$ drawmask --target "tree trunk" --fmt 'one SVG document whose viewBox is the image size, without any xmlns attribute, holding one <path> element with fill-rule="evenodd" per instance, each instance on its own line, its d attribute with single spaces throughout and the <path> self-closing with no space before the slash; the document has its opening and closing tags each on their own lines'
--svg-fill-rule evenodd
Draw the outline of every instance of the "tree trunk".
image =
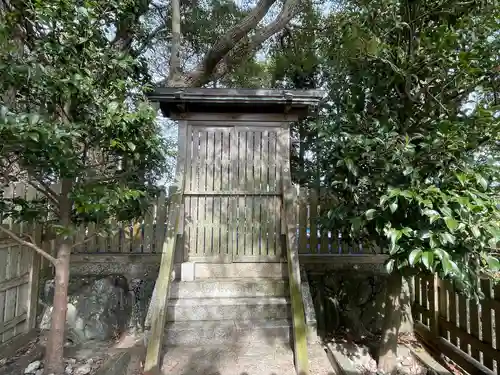
<svg viewBox="0 0 500 375">
<path fill-rule="evenodd" d="M 181 25 L 180 6 L 180 0 L 171 0 L 172 14 L 172 34 L 171 49 L 169 73 L 169 81 L 173 87 L 177 83 L 175 82 L 179 82 L 181 74 L 181 61 L 180 57 L 181 39 L 181 30 L 180 23 Z"/>
<path fill-rule="evenodd" d="M 387 282 L 385 306 L 384 319 L 381 341 L 379 349 L 378 368 L 379 372 L 386 374 L 391 374 L 395 371 L 397 363 L 397 352 L 398 338 L 402 317 L 401 293 L 402 289 L 402 275 L 396 271 L 389 275 Z"/>
<path fill-rule="evenodd" d="M 70 254 L 71 250 L 69 242 L 65 240 L 59 247 L 57 255 L 57 263 L 55 267 L 55 288 L 51 321 L 51 326 L 47 346 L 45 362 L 45 374 L 53 374 L 57 375 L 64 374 L 63 352 L 65 341 L 65 331 L 67 307 L 67 295 L 69 279 Z"/>
<path fill-rule="evenodd" d="M 55 265 L 55 287 L 50 331 L 47 344 L 45 362 L 45 374 L 64 375 L 64 368 L 63 353 L 65 341 L 65 332 L 67 308 L 67 299 L 69 279 L 71 247 L 71 237 L 63 237 L 59 242 L 57 254 L 57 261 Z M 72 181 L 69 179 L 62 179 L 61 192 L 59 199 L 59 207 L 61 215 L 61 225 L 68 229 L 71 222 L 71 211 L 72 205 L 69 197 L 72 187 Z"/>
</svg>

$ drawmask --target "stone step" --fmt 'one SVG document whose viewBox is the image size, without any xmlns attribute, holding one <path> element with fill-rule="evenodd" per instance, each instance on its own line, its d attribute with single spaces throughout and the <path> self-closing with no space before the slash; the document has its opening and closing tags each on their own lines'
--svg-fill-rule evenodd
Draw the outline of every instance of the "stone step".
<svg viewBox="0 0 500 375">
<path fill-rule="evenodd" d="M 176 281 L 171 285 L 170 297 L 174 299 L 185 298 L 205 298 L 209 297 L 216 298 L 260 297 L 283 297 L 289 295 L 288 284 L 286 281 L 277 279 L 265 279 L 216 279 L 198 280 L 190 282 Z"/>
<path fill-rule="evenodd" d="M 288 277 L 287 264 L 285 263 L 228 263 L 224 264 L 216 263 L 194 263 L 193 266 L 194 279 L 198 279 L 245 278 L 261 278 L 282 279 Z M 182 274 L 181 279 L 186 280 Z"/>
<path fill-rule="evenodd" d="M 247 321 L 233 320 L 197 321 L 183 321 L 171 322 L 166 325 L 164 345 L 169 346 L 196 346 L 225 344 L 238 345 L 247 345 L 261 341 L 274 345 L 289 345 L 291 334 L 291 323 L 288 319 L 270 320 L 264 320 Z"/>
<path fill-rule="evenodd" d="M 167 321 L 202 321 L 227 320 L 286 319 L 291 317 L 291 311 L 288 299 L 284 297 L 252 297 L 248 298 L 207 298 L 173 299 L 168 302 L 167 316 Z"/>
</svg>

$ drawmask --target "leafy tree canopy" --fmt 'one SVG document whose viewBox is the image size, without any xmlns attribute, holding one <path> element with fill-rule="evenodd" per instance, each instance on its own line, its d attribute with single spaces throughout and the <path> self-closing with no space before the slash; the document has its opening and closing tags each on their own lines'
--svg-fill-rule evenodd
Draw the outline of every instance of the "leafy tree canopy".
<svg viewBox="0 0 500 375">
<path fill-rule="evenodd" d="M 65 214 L 62 210 L 59 192 L 52 189 L 51 184 L 65 181 L 71 204 L 71 222 L 76 223 L 90 221 L 104 223 L 111 218 L 126 220 L 141 214 L 154 191 L 154 182 L 165 172 L 164 162 L 167 149 L 154 120 L 155 112 L 145 100 L 144 93 L 150 83 L 144 61 L 131 55 L 113 36 L 109 26 L 130 15 L 127 5 L 120 1 L 102 2 L 51 1 L 13 2 L 3 13 L 4 21 L 0 27 L 0 70 L 2 74 L 0 90 L 4 93 L 0 113 L 0 136 L 2 143 L 0 150 L 0 181 L 3 186 L 19 180 L 25 181 L 37 189 L 43 198 L 39 201 L 25 202 L 21 198 L 0 197 L 1 214 L 21 220 L 45 220 L 56 225 Z"/>
<path fill-rule="evenodd" d="M 414 272 L 437 272 L 440 277 L 454 279 L 466 292 L 477 294 L 477 275 L 482 272 L 498 271 L 499 267 L 497 248 L 500 236 L 499 192 L 498 188 L 500 132 L 500 68 L 499 8 L 490 2 L 396 1 L 376 0 L 351 3 L 329 17 L 326 32 L 329 38 L 324 50 L 329 92 L 328 114 L 323 122 L 318 125 L 321 175 L 324 183 L 338 198 L 328 211 L 326 221 L 329 227 L 342 228 L 356 239 L 363 238 L 389 251 L 388 271 L 397 271 L 406 274 Z"/>
</svg>

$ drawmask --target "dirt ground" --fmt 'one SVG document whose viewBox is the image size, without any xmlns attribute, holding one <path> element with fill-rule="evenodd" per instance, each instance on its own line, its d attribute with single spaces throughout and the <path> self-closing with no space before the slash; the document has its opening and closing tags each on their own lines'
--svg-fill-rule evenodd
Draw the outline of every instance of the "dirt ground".
<svg viewBox="0 0 500 375">
<path fill-rule="evenodd" d="M 67 344 L 64 351 L 65 369 L 65 375 L 95 375 L 98 370 L 105 361 L 114 353 L 118 350 L 128 349 L 137 345 L 137 340 L 128 336 L 123 336 L 114 341 L 104 342 L 90 342 L 84 345 L 74 346 Z M 12 357 L 0 359 L 0 375 L 22 375 L 26 374 L 35 375 L 41 375 L 43 372 L 43 357 L 47 340 L 46 334 L 42 333 L 17 351 Z M 131 366 L 132 365 L 138 368 L 129 375 L 139 375 L 141 366 L 139 349 L 134 349 L 138 352 L 132 356 Z"/>
</svg>

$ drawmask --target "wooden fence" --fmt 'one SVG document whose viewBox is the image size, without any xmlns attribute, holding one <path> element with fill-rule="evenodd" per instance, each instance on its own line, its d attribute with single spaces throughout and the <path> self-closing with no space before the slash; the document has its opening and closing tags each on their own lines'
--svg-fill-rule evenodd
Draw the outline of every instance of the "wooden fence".
<svg viewBox="0 0 500 375">
<path fill-rule="evenodd" d="M 481 290 L 485 295 L 485 299 L 479 302 L 467 299 L 455 290 L 451 284 L 429 276 L 429 277 L 414 277 L 414 297 L 413 310 L 417 333 L 432 347 L 472 374 L 498 374 L 500 370 L 500 285 L 493 285 L 492 281 L 487 279 L 481 280 Z"/>
<path fill-rule="evenodd" d="M 0 233 L 0 350 L 4 349 L 9 346 L 20 337 L 34 329 L 36 324 L 36 313 L 35 309 L 37 302 L 38 281 L 40 258 L 34 251 L 28 251 Z M 36 240 L 40 239 L 40 231 L 33 226 L 23 223 L 16 223 L 7 218 L 1 222 L 5 227 L 21 236 L 29 236 Z M 36 191 L 32 188 L 20 184 L 4 189 L 4 197 L 20 196 L 32 199 L 36 197 Z"/>
<path fill-rule="evenodd" d="M 118 228 L 116 235 L 95 237 L 88 241 L 94 232 L 99 231 L 98 226 L 92 225 L 80 229 L 74 239 L 75 244 L 85 242 L 73 248 L 75 253 L 155 253 L 161 251 L 161 244 L 166 232 L 166 221 L 168 210 L 167 204 L 168 200 L 163 194 L 150 208 L 142 221 L 131 223 L 122 223 Z M 322 209 L 319 194 L 315 190 L 302 189 L 298 192 L 299 204 L 297 208 L 296 217 L 298 218 L 297 227 L 299 238 L 299 250 L 301 254 L 344 254 L 348 255 L 365 254 L 378 254 L 382 252 L 351 241 L 342 237 L 338 231 L 329 230 L 325 231 L 321 229 L 320 216 Z M 257 213 L 251 213 L 250 221 L 257 217 L 265 217 Z M 226 220 L 230 220 L 229 215 L 224 215 Z"/>
</svg>

